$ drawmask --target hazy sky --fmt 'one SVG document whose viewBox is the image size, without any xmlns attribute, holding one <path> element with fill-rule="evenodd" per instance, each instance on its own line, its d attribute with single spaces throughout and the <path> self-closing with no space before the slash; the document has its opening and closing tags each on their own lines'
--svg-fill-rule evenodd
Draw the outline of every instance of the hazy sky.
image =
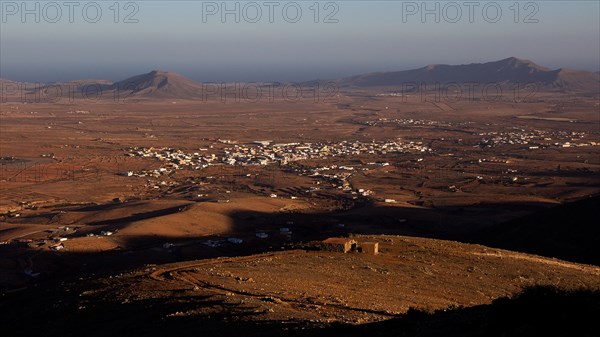
<svg viewBox="0 0 600 337">
<path fill-rule="evenodd" d="M 359 74 L 364 72 L 402 70 L 437 63 L 457 64 L 491 61 L 513 56 L 529 59 L 539 64 L 553 68 L 572 68 L 598 71 L 600 67 L 600 1 L 519 1 L 515 7 L 515 1 L 486 1 L 426 2 L 427 8 L 422 8 L 422 1 L 319 1 L 315 7 L 315 1 L 216 1 L 120 1 L 117 12 L 113 1 L 55 1 L 26 1 L 27 8 L 21 8 L 23 1 L 2 1 L 0 8 L 0 77 L 24 81 L 58 81 L 89 78 L 116 80 L 155 69 L 174 71 L 198 81 L 297 81 Z M 431 10 L 424 18 L 420 15 L 426 10 Z M 229 10 L 223 21 L 221 14 Z"/>
</svg>

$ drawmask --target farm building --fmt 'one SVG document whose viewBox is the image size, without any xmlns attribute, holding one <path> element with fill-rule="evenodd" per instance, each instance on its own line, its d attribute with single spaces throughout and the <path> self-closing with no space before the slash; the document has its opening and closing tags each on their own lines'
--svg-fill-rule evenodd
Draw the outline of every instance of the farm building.
<svg viewBox="0 0 600 337">
<path fill-rule="evenodd" d="M 379 252 L 379 246 L 378 242 L 362 242 L 360 246 L 362 252 L 368 254 L 373 255 L 377 255 Z"/>
<path fill-rule="evenodd" d="M 357 249 L 357 243 L 355 240 L 347 238 L 330 238 L 321 242 L 321 249 L 325 251 L 336 252 L 346 253 Z"/>
</svg>

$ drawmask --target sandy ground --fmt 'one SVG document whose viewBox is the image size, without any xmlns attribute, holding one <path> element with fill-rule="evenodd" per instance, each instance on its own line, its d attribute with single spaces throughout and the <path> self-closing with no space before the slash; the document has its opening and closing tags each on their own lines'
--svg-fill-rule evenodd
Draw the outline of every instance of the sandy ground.
<svg viewBox="0 0 600 337">
<path fill-rule="evenodd" d="M 599 141 L 597 97 L 541 93 L 532 100 L 434 102 L 415 97 L 376 96 L 388 92 L 372 90 L 342 92 L 335 101 L 264 102 L 255 104 L 240 102 L 79 101 L 54 103 L 3 103 L 0 113 L 0 288 L 14 310 L 14 322 L 34 311 L 48 319 L 47 326 L 66 324 L 86 328 L 98 317 L 109 317 L 115 329 L 132 325 L 149 329 L 148 320 L 165 324 L 208 325 L 209 331 L 219 331 L 233 322 L 325 327 L 335 324 L 363 324 L 397 317 L 412 308 L 428 311 L 485 306 L 502 297 L 510 298 L 526 287 L 552 285 L 568 290 L 600 288 L 598 267 L 450 241 L 468 239 L 476 232 L 567 202 L 599 194 L 600 159 L 597 146 L 552 146 L 536 150 L 521 142 L 520 135 L 534 135 L 535 141 L 579 144 Z M 155 159 L 126 156 L 128 147 L 171 147 L 194 153 L 202 148 L 219 153 L 226 146 L 219 140 L 232 140 L 244 145 L 258 139 L 289 142 L 383 141 L 393 139 L 423 144 L 433 149 L 432 153 L 366 154 L 300 162 L 293 169 L 306 170 L 335 165 L 356 167 L 347 180 L 347 191 L 324 177 L 297 174 L 289 167 L 212 167 L 202 170 L 182 170 L 158 177 L 127 177 L 124 172 L 160 169 L 162 163 Z M 300 243 L 348 235 L 381 244 L 381 255 L 341 254 L 297 249 Z M 487 147 L 480 142 L 500 135 L 510 141 Z M 226 242 L 231 237 L 243 240 L 242 245 Z M 290 228 L 292 235 L 286 235 L 280 228 Z M 55 303 L 49 313 L 43 305 Z M 342 174 L 339 168 L 327 172 Z"/>
</svg>

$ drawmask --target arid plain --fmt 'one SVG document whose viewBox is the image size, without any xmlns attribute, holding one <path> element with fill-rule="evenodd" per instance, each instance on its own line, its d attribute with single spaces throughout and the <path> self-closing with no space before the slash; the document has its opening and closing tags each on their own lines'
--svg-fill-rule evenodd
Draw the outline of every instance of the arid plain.
<svg viewBox="0 0 600 337">
<path fill-rule="evenodd" d="M 360 324 L 378 322 L 403 315 L 411 308 L 429 311 L 489 305 L 494 299 L 513 296 L 531 286 L 556 286 L 567 291 L 600 289 L 598 255 L 593 248 L 598 239 L 597 230 L 567 222 L 590 216 L 600 191 L 598 95 L 552 91 L 518 92 L 507 90 L 497 97 L 453 98 L 435 91 L 400 93 L 386 87 L 320 89 L 310 86 L 307 93 L 295 99 L 278 95 L 254 99 L 232 93 L 198 99 L 131 97 L 120 99 L 66 99 L 22 102 L 16 95 L 2 102 L 0 132 L 1 182 L 0 279 L 6 303 L 34 303 L 36 297 L 51 298 L 44 285 L 57 284 L 66 304 L 60 310 L 76 312 L 82 319 L 117 306 L 143 307 L 167 327 L 179 320 L 196 317 L 259 324 L 254 328 L 263 332 L 265 322 L 287 322 L 295 329 L 324 329 L 336 324 Z M 381 254 L 314 252 L 314 243 L 330 237 L 346 237 L 379 242 Z M 171 310 L 158 309 L 151 301 L 176 301 Z M 289 329 L 285 324 L 266 328 L 270 334 Z M 561 241 L 563 231 L 575 232 L 573 241 Z M 522 237 L 509 241 L 510 231 Z M 522 239 L 524 249 L 513 244 Z"/>
</svg>

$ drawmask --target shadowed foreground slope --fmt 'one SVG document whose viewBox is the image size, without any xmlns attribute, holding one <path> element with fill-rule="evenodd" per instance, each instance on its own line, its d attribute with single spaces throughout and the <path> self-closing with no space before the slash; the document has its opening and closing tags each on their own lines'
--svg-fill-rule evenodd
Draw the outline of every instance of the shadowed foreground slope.
<svg viewBox="0 0 600 337">
<path fill-rule="evenodd" d="M 374 255 L 355 252 L 346 254 L 316 250 L 290 250 L 245 256 L 186 261 L 166 264 L 150 264 L 138 269 L 104 276 L 90 274 L 76 278 L 58 277 L 42 280 L 25 289 L 5 292 L 0 299 L 0 316 L 9 336 L 33 336 L 42 332 L 47 336 L 104 336 L 108 335 L 159 336 L 170 334 L 181 336 L 280 336 L 284 334 L 294 336 L 481 336 L 530 336 L 535 335 L 574 336 L 573 331 L 584 329 L 589 336 L 595 336 L 592 318 L 600 309 L 600 268 L 530 255 L 449 241 L 397 236 L 356 236 L 352 237 L 359 243 L 378 241 L 380 254 Z"/>
<path fill-rule="evenodd" d="M 600 196 L 561 205 L 501 224 L 482 231 L 473 236 L 470 241 L 489 246 L 505 249 L 530 253 L 582 263 L 600 265 L 600 227 L 597 223 L 598 208 L 600 204 Z"/>
<path fill-rule="evenodd" d="M 443 336 L 448 337 L 491 336 L 599 336 L 600 328 L 595 324 L 596 316 L 600 310 L 600 292 L 587 290 L 566 291 L 553 287 L 530 287 L 512 299 L 506 297 L 495 300 L 492 304 L 451 310 L 444 310 L 431 313 L 412 311 L 400 317 L 382 322 L 353 327 L 343 326 L 320 331 L 315 336 L 337 335 L 354 336 Z"/>
<path fill-rule="evenodd" d="M 197 317 L 176 317 L 164 318 L 168 312 L 183 311 L 198 305 L 226 305 L 204 297 L 177 299 L 136 301 L 128 303 L 105 303 L 90 310 L 80 310 L 72 307 L 76 294 L 48 292 L 50 302 L 40 301 L 24 301 L 20 307 L 14 303 L 4 303 L 1 308 L 4 332 L 9 336 L 30 336 L 42 334 L 46 336 L 97 336 L 116 335 L 139 336 L 161 336 L 172 334 L 179 336 L 279 336 L 283 334 L 290 336 L 441 336 L 449 337 L 488 336 L 565 336 L 600 336 L 600 327 L 594 322 L 600 309 L 600 292 L 589 290 L 566 291 L 553 287 L 538 286 L 527 289 L 513 298 L 505 297 L 495 300 L 493 304 L 428 312 L 414 310 L 386 321 L 359 325 L 335 325 L 324 327 L 309 326 L 305 323 L 273 321 L 252 321 L 252 313 L 236 311 L 232 305 L 222 312 L 216 312 L 212 315 Z"/>
</svg>

